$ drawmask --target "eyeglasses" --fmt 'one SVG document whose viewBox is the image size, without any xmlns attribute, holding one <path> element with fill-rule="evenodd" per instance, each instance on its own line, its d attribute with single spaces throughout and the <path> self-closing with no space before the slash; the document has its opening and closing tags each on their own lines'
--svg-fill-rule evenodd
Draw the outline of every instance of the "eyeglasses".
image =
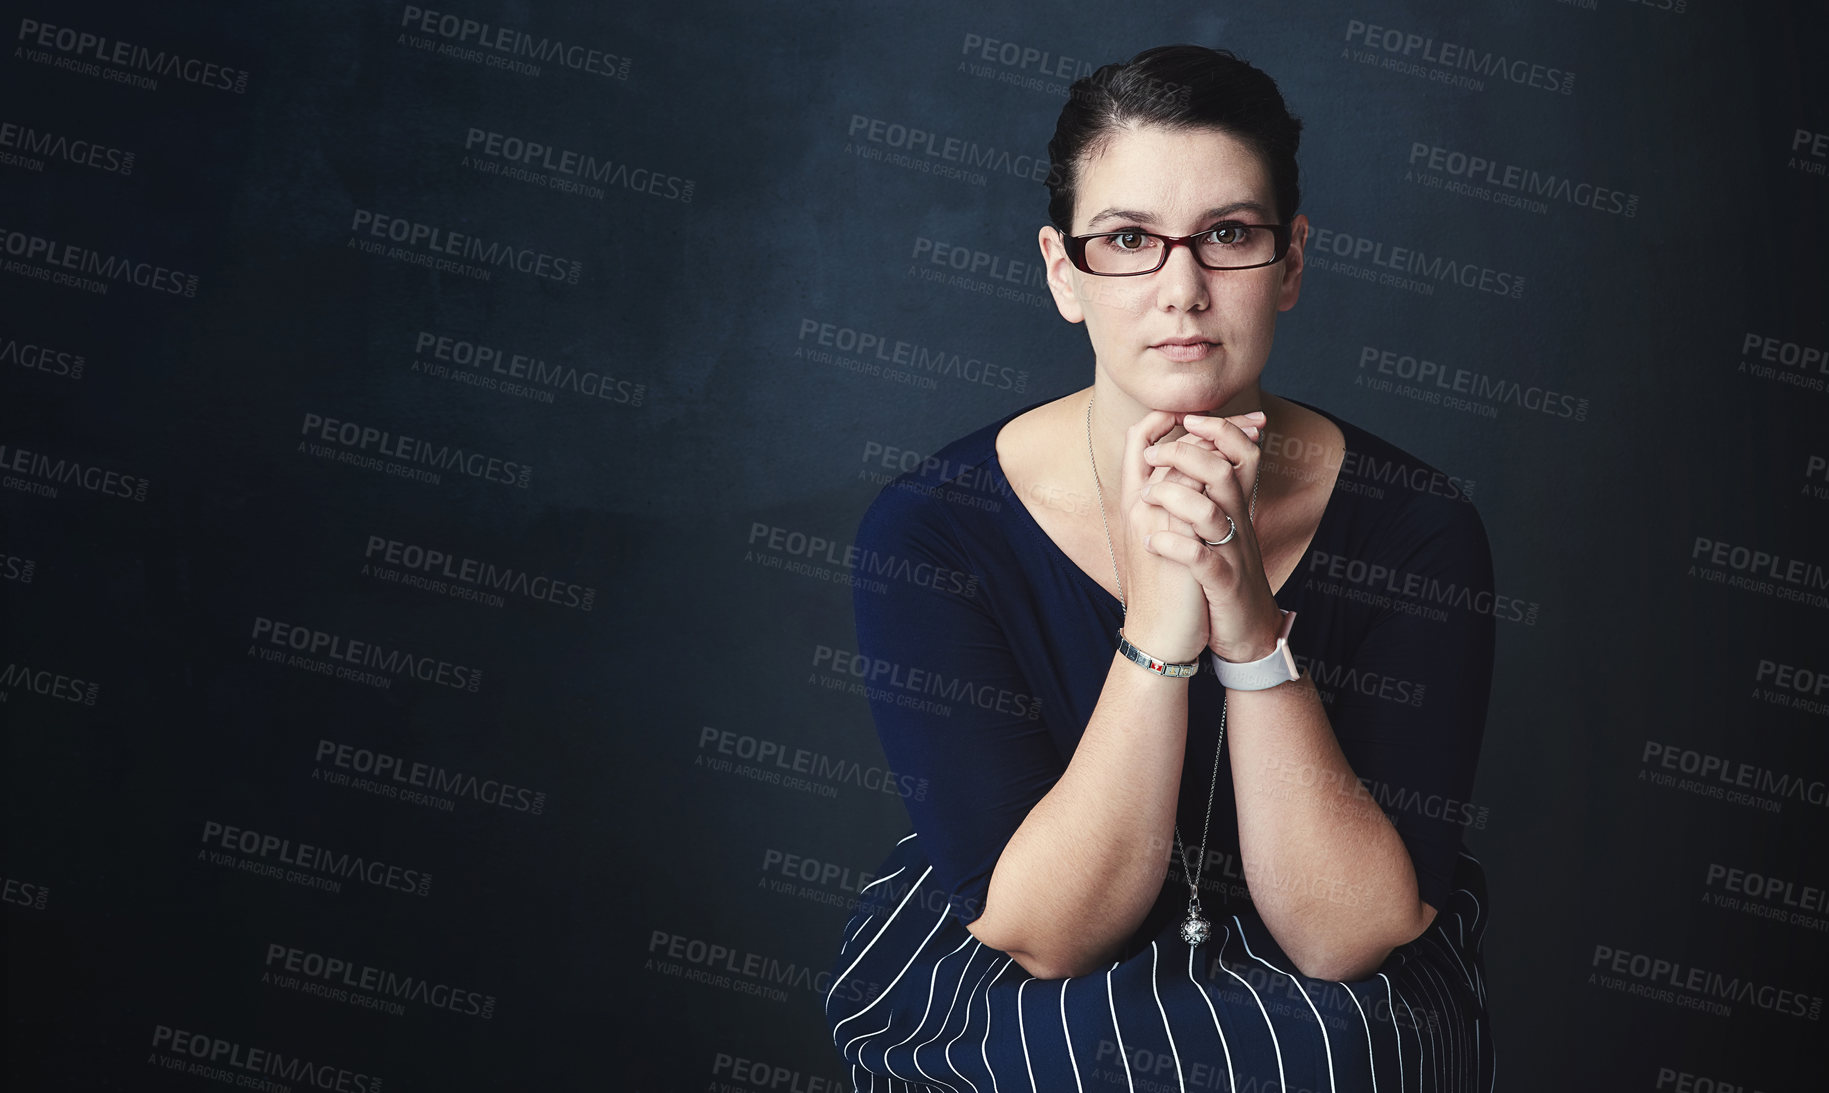
<svg viewBox="0 0 1829 1093">
<path fill-rule="evenodd" d="M 1224 222 L 1194 235 L 1174 237 L 1134 229 L 1081 236 L 1060 233 L 1069 258 L 1080 271 L 1101 276 L 1132 276 L 1150 274 L 1162 268 L 1176 245 L 1187 245 L 1199 265 L 1210 270 L 1232 270 L 1256 268 L 1273 264 L 1284 259 L 1291 241 L 1291 226 Z"/>
</svg>

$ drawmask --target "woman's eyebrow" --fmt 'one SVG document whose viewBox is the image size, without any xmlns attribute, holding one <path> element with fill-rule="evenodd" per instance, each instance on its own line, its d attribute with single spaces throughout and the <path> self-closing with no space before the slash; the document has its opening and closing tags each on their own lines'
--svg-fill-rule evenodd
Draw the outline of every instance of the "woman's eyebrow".
<svg viewBox="0 0 1829 1093">
<path fill-rule="evenodd" d="M 1126 221 L 1146 224 L 1154 222 L 1154 214 L 1140 211 L 1108 208 L 1091 217 L 1088 227 L 1096 227 L 1102 223 L 1113 221 Z M 1199 219 L 1207 221 L 1224 217 L 1239 212 L 1248 212 L 1265 217 L 1270 213 L 1264 206 L 1254 201 L 1239 201 L 1207 210 Z"/>
</svg>

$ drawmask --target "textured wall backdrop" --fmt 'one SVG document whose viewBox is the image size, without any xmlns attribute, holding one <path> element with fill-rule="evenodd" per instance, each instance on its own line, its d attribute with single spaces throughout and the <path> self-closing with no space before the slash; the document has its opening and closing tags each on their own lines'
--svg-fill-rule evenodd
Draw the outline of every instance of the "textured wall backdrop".
<svg viewBox="0 0 1829 1093">
<path fill-rule="evenodd" d="M 847 554 L 857 517 L 883 483 L 961 433 L 1090 381 L 1087 341 L 1053 312 L 1035 258 L 1047 140 L 1070 79 L 1155 43 L 1226 45 L 1272 73 L 1305 123 L 1304 206 L 1316 228 L 1301 305 L 1285 316 L 1265 385 L 1360 423 L 1452 474 L 1486 519 L 1498 569 L 1499 659 L 1476 801 L 1455 803 L 1491 879 L 1490 984 L 1502 1086 L 1712 1093 L 1820 1089 L 1829 899 L 1822 849 L 1829 798 L 1829 330 L 1824 321 L 1829 103 L 1822 5 L 1718 0 L 1104 4 L 336 3 L 166 5 L 5 0 L 0 68 L 0 717 L 5 723 L 6 1072 L 14 1089 L 843 1090 L 845 1073 L 825 1038 L 819 1002 L 848 902 L 907 823 L 852 661 L 851 586 L 901 579 Z"/>
</svg>

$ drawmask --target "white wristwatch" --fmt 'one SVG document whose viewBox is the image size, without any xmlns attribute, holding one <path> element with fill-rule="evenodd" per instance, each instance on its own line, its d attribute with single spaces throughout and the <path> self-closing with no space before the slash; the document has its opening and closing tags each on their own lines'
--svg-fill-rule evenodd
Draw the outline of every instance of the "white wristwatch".
<svg viewBox="0 0 1829 1093">
<path fill-rule="evenodd" d="M 1275 649 L 1265 657 L 1254 662 L 1238 663 L 1225 661 L 1209 650 L 1207 654 L 1211 670 L 1226 689 L 1246 691 L 1267 689 L 1299 678 L 1299 672 L 1288 644 L 1288 637 L 1297 613 L 1285 610 L 1283 614 L 1283 625 L 1277 637 Z"/>
</svg>

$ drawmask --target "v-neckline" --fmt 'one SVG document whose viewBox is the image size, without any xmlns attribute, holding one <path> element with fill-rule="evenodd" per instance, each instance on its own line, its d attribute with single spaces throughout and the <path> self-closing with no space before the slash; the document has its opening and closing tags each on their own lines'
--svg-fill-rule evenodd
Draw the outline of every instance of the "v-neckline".
<svg viewBox="0 0 1829 1093">
<path fill-rule="evenodd" d="M 1014 501 L 1021 523 L 1044 544 L 1055 561 L 1073 572 L 1082 584 L 1089 585 L 1101 595 L 1112 612 L 1122 614 L 1123 604 L 1105 586 L 1079 566 L 1037 521 L 1020 494 L 1010 483 L 997 450 L 996 438 L 1010 422 L 1035 406 L 1015 412 L 994 425 L 990 445 L 990 459 L 1007 496 Z M 1348 455 L 1353 451 L 1347 424 L 1327 410 L 1282 395 L 1287 400 L 1325 417 L 1341 431 L 1343 445 L 1341 462 L 1334 469 L 1333 481 L 1329 484 L 1329 496 L 1314 530 L 1297 559 L 1297 564 L 1279 587 L 1273 591 L 1273 598 L 1280 599 L 1292 580 L 1302 571 L 1322 533 L 1335 517 L 1338 507 L 1338 483 Z"/>
</svg>

